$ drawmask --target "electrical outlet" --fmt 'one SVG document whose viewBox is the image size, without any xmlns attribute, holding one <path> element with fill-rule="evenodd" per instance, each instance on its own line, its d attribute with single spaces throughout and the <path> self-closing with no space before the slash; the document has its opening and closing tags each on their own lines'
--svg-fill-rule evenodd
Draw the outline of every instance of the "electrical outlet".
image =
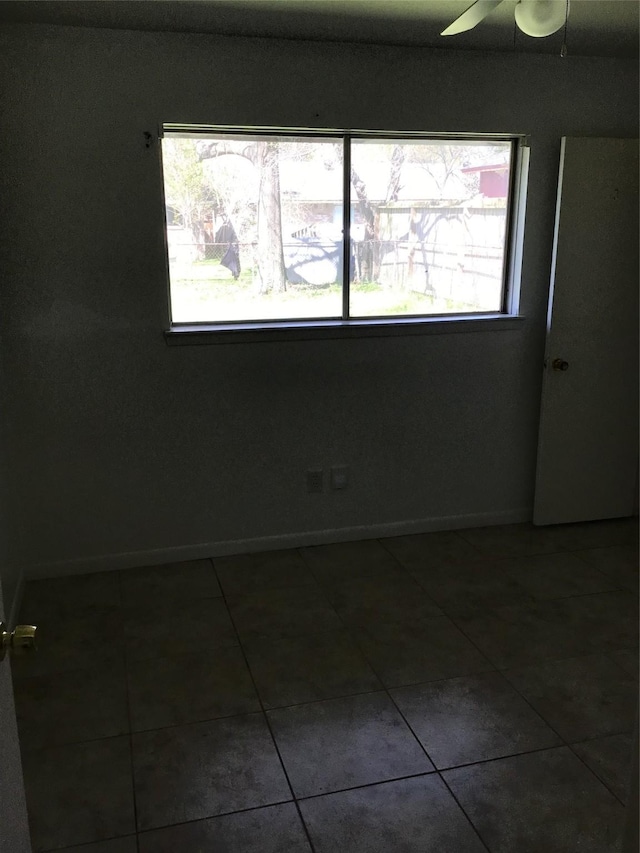
<svg viewBox="0 0 640 853">
<path fill-rule="evenodd" d="M 331 490 L 343 490 L 347 488 L 349 483 L 349 470 L 348 466 L 331 466 Z"/>
<path fill-rule="evenodd" d="M 321 493 L 323 490 L 323 469 L 311 469 L 306 472 L 307 493 Z"/>
</svg>

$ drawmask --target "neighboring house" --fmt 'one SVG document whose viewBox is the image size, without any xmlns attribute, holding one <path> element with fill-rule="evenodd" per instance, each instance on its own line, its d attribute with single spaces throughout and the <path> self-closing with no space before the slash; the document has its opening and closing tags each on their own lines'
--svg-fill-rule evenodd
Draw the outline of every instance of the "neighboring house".
<svg viewBox="0 0 640 853">
<path fill-rule="evenodd" d="M 465 174 L 479 174 L 480 183 L 479 188 L 480 194 L 487 198 L 506 198 L 508 196 L 509 184 L 509 164 L 495 164 L 461 168 L 461 172 Z"/>
<path fill-rule="evenodd" d="M 429 168 L 411 163 L 404 165 L 397 201 L 385 204 L 389 169 L 377 168 L 362 172 L 368 198 L 379 215 L 380 259 L 379 281 L 391 287 L 407 288 L 427 293 L 450 291 L 455 275 L 468 274 L 470 299 L 479 303 L 496 301 L 494 291 L 501 278 L 509 164 L 462 168 L 458 173 L 447 173 L 443 165 L 430 164 Z M 309 170 L 304 163 L 283 163 L 281 167 L 281 189 L 283 197 L 283 227 L 288 278 L 293 283 L 328 283 L 337 279 L 340 273 L 342 218 L 341 170 Z M 353 250 L 352 273 L 359 275 L 360 245 L 364 239 L 364 218 L 354 191 L 351 203 L 351 234 Z M 472 174 L 478 172 L 480 193 L 474 193 L 475 186 L 462 180 L 461 174 Z"/>
<path fill-rule="evenodd" d="M 502 277 L 502 248 L 508 188 L 508 163 L 468 167 L 449 173 L 442 164 L 404 163 L 396 200 L 387 204 L 389 165 L 385 158 L 371 159 L 357 164 L 370 203 L 379 215 L 380 263 L 377 279 L 384 284 L 433 293 L 436 286 L 450 288 L 454 274 L 471 273 L 475 297 Z M 291 284 L 324 285 L 340 279 L 342 262 L 342 168 L 332 162 L 281 159 L 280 180 L 283 247 L 287 277 Z M 215 246 L 216 220 L 213 209 L 206 217 L 200 241 L 181 222 L 170 202 L 167 207 L 167 235 L 170 262 L 187 265 L 197 260 L 219 256 L 222 247 Z M 351 202 L 352 275 L 360 277 L 365 217 L 354 189 Z M 239 182 L 250 198 L 239 200 L 249 208 L 256 204 L 259 185 L 254 167 L 241 158 L 235 159 Z M 240 250 L 245 268 L 252 266 L 255 241 L 254 225 L 248 231 L 238 227 Z M 478 181 L 464 180 L 463 175 L 479 175 Z"/>
</svg>

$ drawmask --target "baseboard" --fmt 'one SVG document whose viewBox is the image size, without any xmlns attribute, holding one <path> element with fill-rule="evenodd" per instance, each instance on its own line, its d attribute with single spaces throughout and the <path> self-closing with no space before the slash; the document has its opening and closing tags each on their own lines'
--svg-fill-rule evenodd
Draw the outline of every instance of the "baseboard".
<svg viewBox="0 0 640 853">
<path fill-rule="evenodd" d="M 292 548 L 367 539 L 525 522 L 531 520 L 531 507 L 521 509 L 410 520 L 309 531 L 242 539 L 211 542 L 44 562 L 23 566 L 24 575 L 28 578 L 54 577 L 165 564 L 196 559 L 220 557 L 236 554 Z"/>
</svg>

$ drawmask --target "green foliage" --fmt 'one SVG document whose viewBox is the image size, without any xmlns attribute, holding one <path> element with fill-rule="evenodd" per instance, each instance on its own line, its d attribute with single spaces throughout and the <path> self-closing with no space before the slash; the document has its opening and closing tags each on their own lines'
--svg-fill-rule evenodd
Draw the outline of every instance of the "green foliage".
<svg viewBox="0 0 640 853">
<path fill-rule="evenodd" d="M 198 156 L 195 139 L 167 138 L 163 140 L 163 165 L 166 203 L 177 211 L 185 227 L 192 228 L 203 220 L 206 213 L 216 206 L 218 201 L 217 193 L 206 181 L 203 165 Z"/>
</svg>

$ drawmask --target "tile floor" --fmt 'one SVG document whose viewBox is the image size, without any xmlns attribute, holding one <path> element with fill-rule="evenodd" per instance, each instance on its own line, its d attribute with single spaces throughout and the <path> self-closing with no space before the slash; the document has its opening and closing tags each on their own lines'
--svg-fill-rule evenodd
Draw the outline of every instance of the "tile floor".
<svg viewBox="0 0 640 853">
<path fill-rule="evenodd" d="M 538 529 L 522 525 L 408 536 L 197 561 L 152 568 L 34 581 L 27 585 L 21 617 L 40 626 L 40 650 L 33 656 L 14 659 L 13 675 L 34 851 L 64 850 L 68 853 L 576 853 L 614 852 L 623 814 L 638 684 L 638 522 L 627 520 Z"/>
</svg>

